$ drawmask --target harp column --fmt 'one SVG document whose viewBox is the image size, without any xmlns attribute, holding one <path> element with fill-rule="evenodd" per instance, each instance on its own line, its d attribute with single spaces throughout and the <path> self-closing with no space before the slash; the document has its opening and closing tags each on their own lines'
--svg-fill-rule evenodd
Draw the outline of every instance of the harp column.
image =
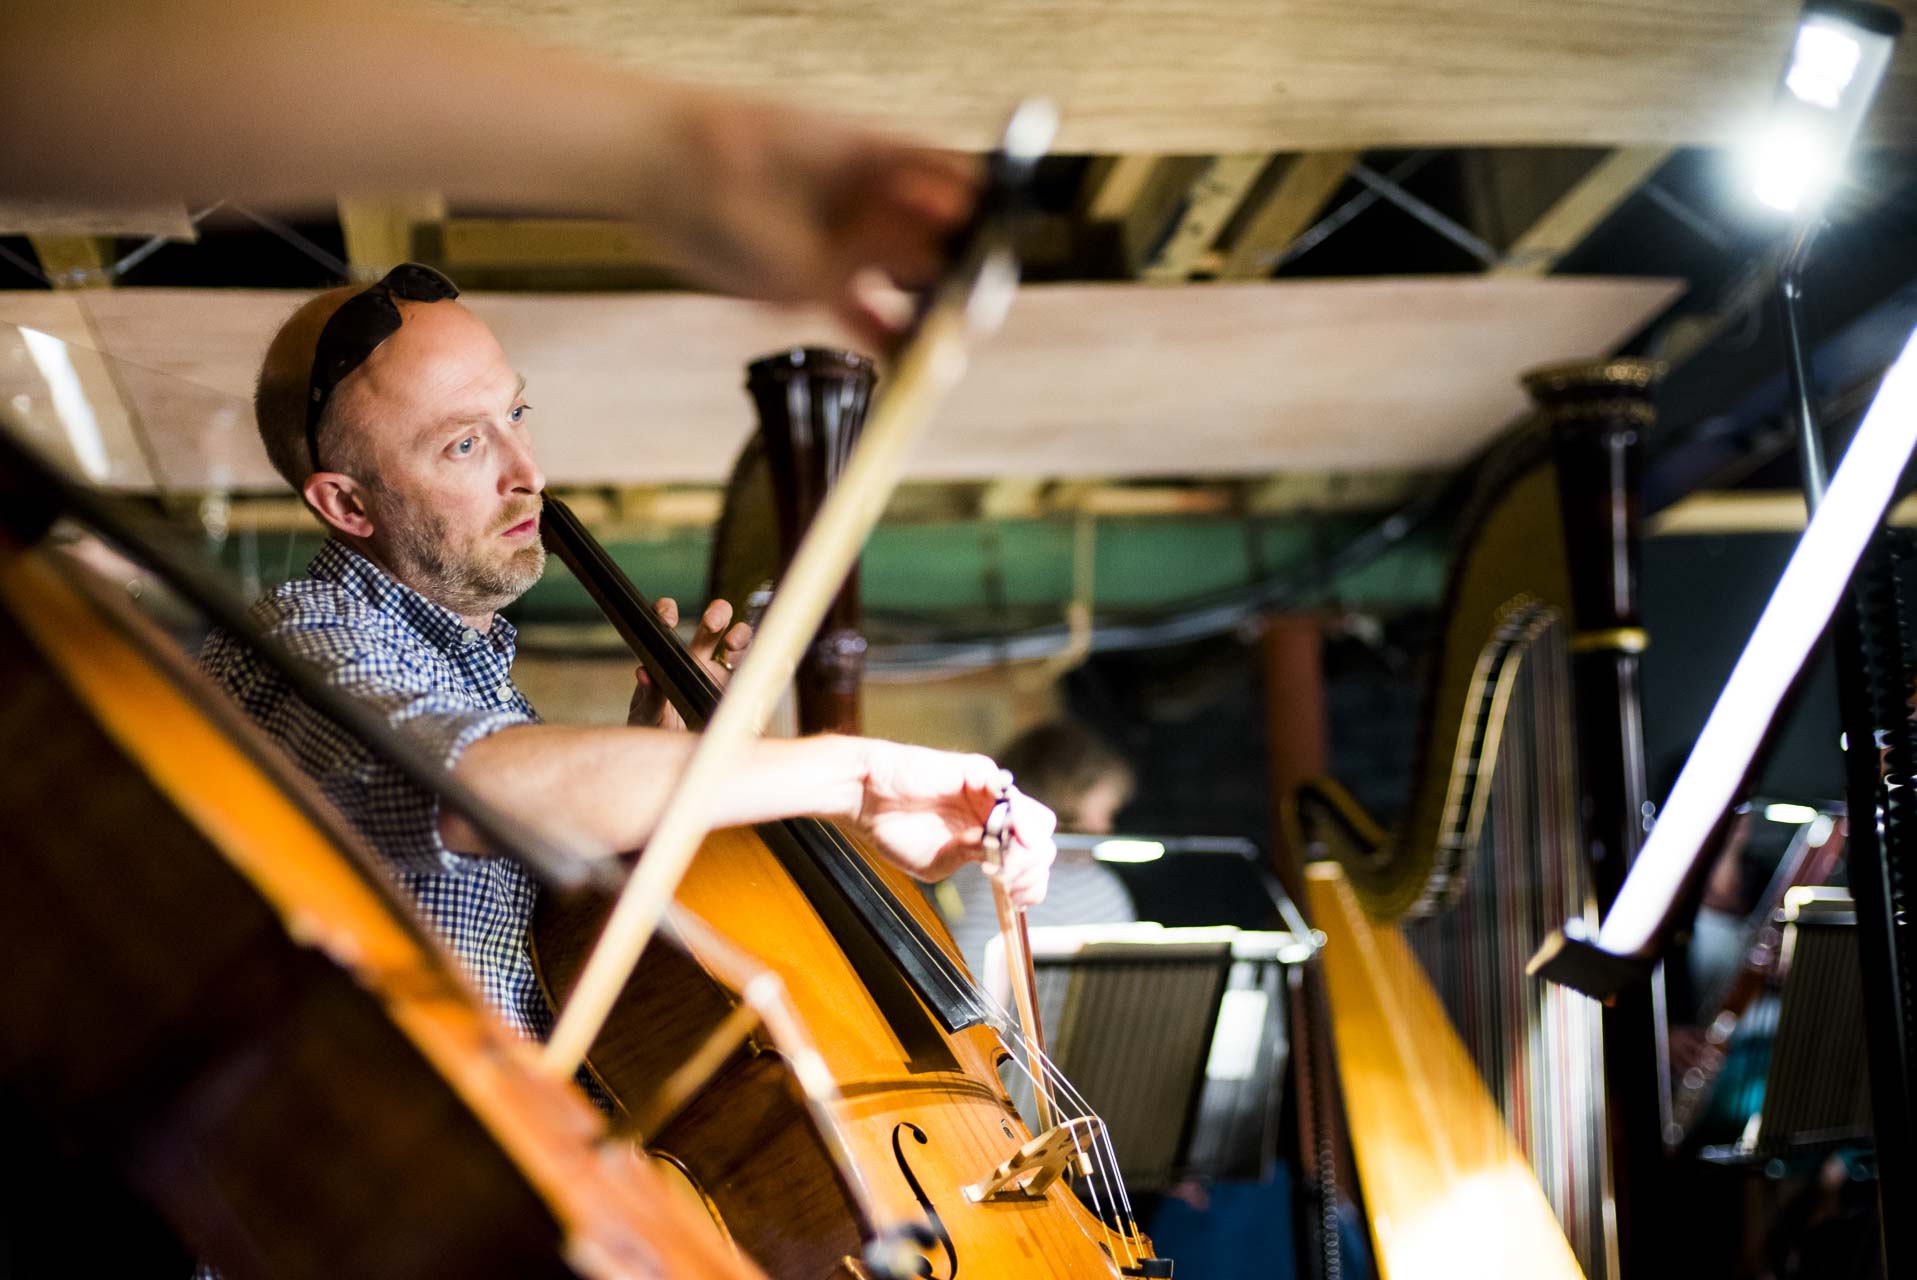
<svg viewBox="0 0 1917 1280">
<path fill-rule="evenodd" d="M 1571 669 L 1579 755 L 1579 823 L 1598 913 L 1607 912 L 1643 839 L 1647 795 L 1639 698 L 1639 663 L 1648 641 L 1639 612 L 1639 479 L 1644 436 L 1655 420 L 1651 391 L 1664 368 L 1653 361 L 1619 359 L 1550 367 L 1526 375 L 1525 383 L 1546 425 L 1555 457 L 1572 601 Z M 1612 1175 L 1617 1204 L 1620 1275 L 1646 1275 L 1655 1267 L 1656 1213 L 1664 1158 L 1664 1120 L 1669 1094 L 1661 1042 L 1661 974 L 1656 982 L 1624 996 L 1603 1011 L 1604 1068 Z"/>
<path fill-rule="evenodd" d="M 792 348 L 750 363 L 746 386 L 756 406 L 778 514 L 781 579 L 825 497 L 842 473 L 861 431 L 876 377 L 873 361 L 851 352 L 819 348 Z M 866 641 L 861 631 L 858 574 L 855 568 L 833 601 L 812 644 L 800 662 L 795 679 L 801 732 L 857 733 L 861 725 L 860 689 L 865 667 Z"/>
</svg>

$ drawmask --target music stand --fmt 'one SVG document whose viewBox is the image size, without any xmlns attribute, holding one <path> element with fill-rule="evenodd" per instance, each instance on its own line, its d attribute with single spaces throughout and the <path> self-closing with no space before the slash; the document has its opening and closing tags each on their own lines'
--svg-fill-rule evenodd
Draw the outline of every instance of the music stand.
<svg viewBox="0 0 1917 1280">
<path fill-rule="evenodd" d="M 1744 1164 L 1820 1152 L 1846 1143 L 1868 1141 L 1871 1134 L 1870 1084 L 1862 1024 L 1862 989 L 1854 906 L 1848 891 L 1839 888 L 1801 887 L 1790 891 L 1778 918 L 1785 926 L 1779 962 L 1782 991 L 1762 1104 L 1735 1145 L 1705 1148 L 1701 1156 L 1715 1163 Z"/>
<path fill-rule="evenodd" d="M 1281 1085 L 1289 1050 L 1285 1011 L 1290 969 L 1314 957 L 1319 943 L 1310 930 L 1255 932 L 1228 927 L 1166 928 L 1154 923 L 1036 927 L 1030 933 L 1042 1020 L 1051 1056 L 1107 1125 L 1125 1181 L 1137 1189 L 1161 1188 L 1186 1178 L 1257 1178 L 1275 1153 Z M 985 981 L 989 990 L 1004 982 L 1004 943 L 996 938 L 987 948 Z"/>
</svg>

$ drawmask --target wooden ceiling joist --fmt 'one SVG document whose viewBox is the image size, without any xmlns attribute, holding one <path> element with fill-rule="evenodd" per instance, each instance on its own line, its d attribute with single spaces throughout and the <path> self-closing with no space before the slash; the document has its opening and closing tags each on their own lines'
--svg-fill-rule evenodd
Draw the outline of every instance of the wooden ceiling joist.
<svg viewBox="0 0 1917 1280">
<path fill-rule="evenodd" d="M 1099 160 L 1088 180 L 1089 195 L 1085 202 L 1085 222 L 1109 236 L 1109 250 L 1121 275 L 1134 276 L 1146 267 L 1166 238 L 1168 228 L 1188 202 L 1193 188 L 1210 167 L 1211 157 L 1136 155 Z"/>
<path fill-rule="evenodd" d="M 1648 532 L 1652 537 L 1732 535 L 1762 533 L 1801 533 L 1808 521 L 1802 493 L 1794 491 L 1759 490 L 1705 491 L 1693 493 L 1650 518 Z M 1894 504 L 1886 520 L 1895 527 L 1917 527 L 1917 497 L 1908 497 Z"/>
<path fill-rule="evenodd" d="M 421 228 L 443 223 L 448 215 L 444 196 L 425 193 L 407 196 L 341 196 L 336 204 L 348 259 L 357 278 L 376 279 L 398 263 L 414 259 L 418 254 L 417 242 Z"/>
<path fill-rule="evenodd" d="M 1272 188 L 1225 255 L 1218 274 L 1223 279 L 1240 280 L 1269 276 L 1278 255 L 1309 227 L 1344 182 L 1360 153 L 1350 150 L 1300 153 L 1287 159 Z"/>
<path fill-rule="evenodd" d="M 1185 281 L 1207 264 L 1215 270 L 1216 258 L 1206 263 L 1215 242 L 1247 198 L 1272 158 L 1263 152 L 1211 157 L 1188 191 L 1181 213 L 1141 275 L 1146 279 L 1161 282 Z"/>
<path fill-rule="evenodd" d="M 640 6 L 611 0 L 436 0 L 457 14 L 509 29 L 520 39 L 574 48 L 682 81 L 733 88 L 901 129 L 945 145 L 980 151 L 996 140 L 1013 97 L 1030 92 L 1051 95 L 1063 111 L 1057 150 L 1069 153 L 1221 154 L 1418 146 L 1725 145 L 1770 101 L 1801 10 L 1796 0 L 1697 0 L 1654 6 L 1627 0 L 1348 0 L 1335 4 L 1193 0 L 1173 5 L 1064 0 L 1036 9 L 1024 0 L 828 0 L 771 6 L 760 0 L 656 0 Z M 1917 41 L 1903 41 L 1868 127 L 1879 142 L 1917 138 Z"/>
<path fill-rule="evenodd" d="M 184 204 L 176 201 L 137 205 L 102 206 L 98 204 L 79 206 L 59 202 L 0 199 L 0 235 L 100 236 L 157 237 L 189 243 L 198 239 L 198 231 Z"/>
<path fill-rule="evenodd" d="M 1094 161 L 1087 179 L 1083 211 L 1086 220 L 1092 222 L 1117 222 L 1126 219 L 1140 202 L 1162 157 L 1142 152 L 1102 157 Z"/>
<path fill-rule="evenodd" d="M 528 268 L 658 267 L 668 258 L 656 240 L 633 224 L 592 219 L 534 218 L 452 218 L 443 227 L 442 255 L 448 268 L 474 270 Z"/>
<path fill-rule="evenodd" d="M 1513 241 L 1504 259 L 1490 269 L 1494 275 L 1548 275 L 1560 260 L 1584 241 L 1604 220 L 1658 171 L 1672 153 L 1666 147 L 1630 147 L 1613 150 L 1548 208 L 1532 226 Z"/>
<path fill-rule="evenodd" d="M 111 261 L 110 242 L 99 236 L 38 234 L 28 237 L 50 287 L 59 290 L 109 287 L 113 282 L 107 268 Z"/>
</svg>

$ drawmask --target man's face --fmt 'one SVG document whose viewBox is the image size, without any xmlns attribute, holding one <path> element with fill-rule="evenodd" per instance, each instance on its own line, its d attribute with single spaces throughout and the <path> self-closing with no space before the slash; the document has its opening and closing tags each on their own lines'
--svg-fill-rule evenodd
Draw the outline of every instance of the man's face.
<svg viewBox="0 0 1917 1280">
<path fill-rule="evenodd" d="M 358 434 L 348 455 L 365 461 L 361 480 L 372 531 L 365 541 L 390 571 L 429 598 L 467 617 L 481 617 L 518 598 L 538 580 L 545 563 L 537 522 L 545 480 L 532 455 L 524 385 L 487 327 L 456 301 L 402 304 L 402 327 L 339 386 L 346 430 Z"/>
</svg>

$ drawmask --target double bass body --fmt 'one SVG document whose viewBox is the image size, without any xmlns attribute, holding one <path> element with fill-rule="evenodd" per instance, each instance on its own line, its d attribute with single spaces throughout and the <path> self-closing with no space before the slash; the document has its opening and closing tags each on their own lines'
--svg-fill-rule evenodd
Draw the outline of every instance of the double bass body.
<svg viewBox="0 0 1917 1280">
<path fill-rule="evenodd" d="M 837 1083 L 836 1134 L 828 1137 L 802 1097 L 790 1065 L 771 1042 L 756 1039 L 657 1131 L 642 1135 L 648 1151 L 681 1169 L 740 1248 L 775 1277 L 857 1275 L 866 1241 L 903 1223 L 926 1227 L 931 1276 L 1116 1276 L 1119 1265 L 1101 1238 L 1116 1238 L 1061 1184 L 1042 1195 L 973 1204 L 962 1189 L 980 1180 L 1030 1137 L 997 1080 L 1003 1046 L 984 1025 L 947 1033 L 891 966 L 838 940 L 858 936 L 856 924 L 828 921 L 757 832 L 736 828 L 709 836 L 676 900 L 779 976 Z M 675 949 L 653 947 L 640 965 L 587 1063 L 622 1104 L 639 1107 L 732 1011 L 726 987 Z M 567 987 L 605 904 L 566 907 L 552 900 L 536 926 L 538 961 L 561 992 Z M 852 1158 L 849 1171 L 834 1161 L 836 1144 Z M 906 904 L 920 897 L 909 891 L 893 895 Z"/>
</svg>

